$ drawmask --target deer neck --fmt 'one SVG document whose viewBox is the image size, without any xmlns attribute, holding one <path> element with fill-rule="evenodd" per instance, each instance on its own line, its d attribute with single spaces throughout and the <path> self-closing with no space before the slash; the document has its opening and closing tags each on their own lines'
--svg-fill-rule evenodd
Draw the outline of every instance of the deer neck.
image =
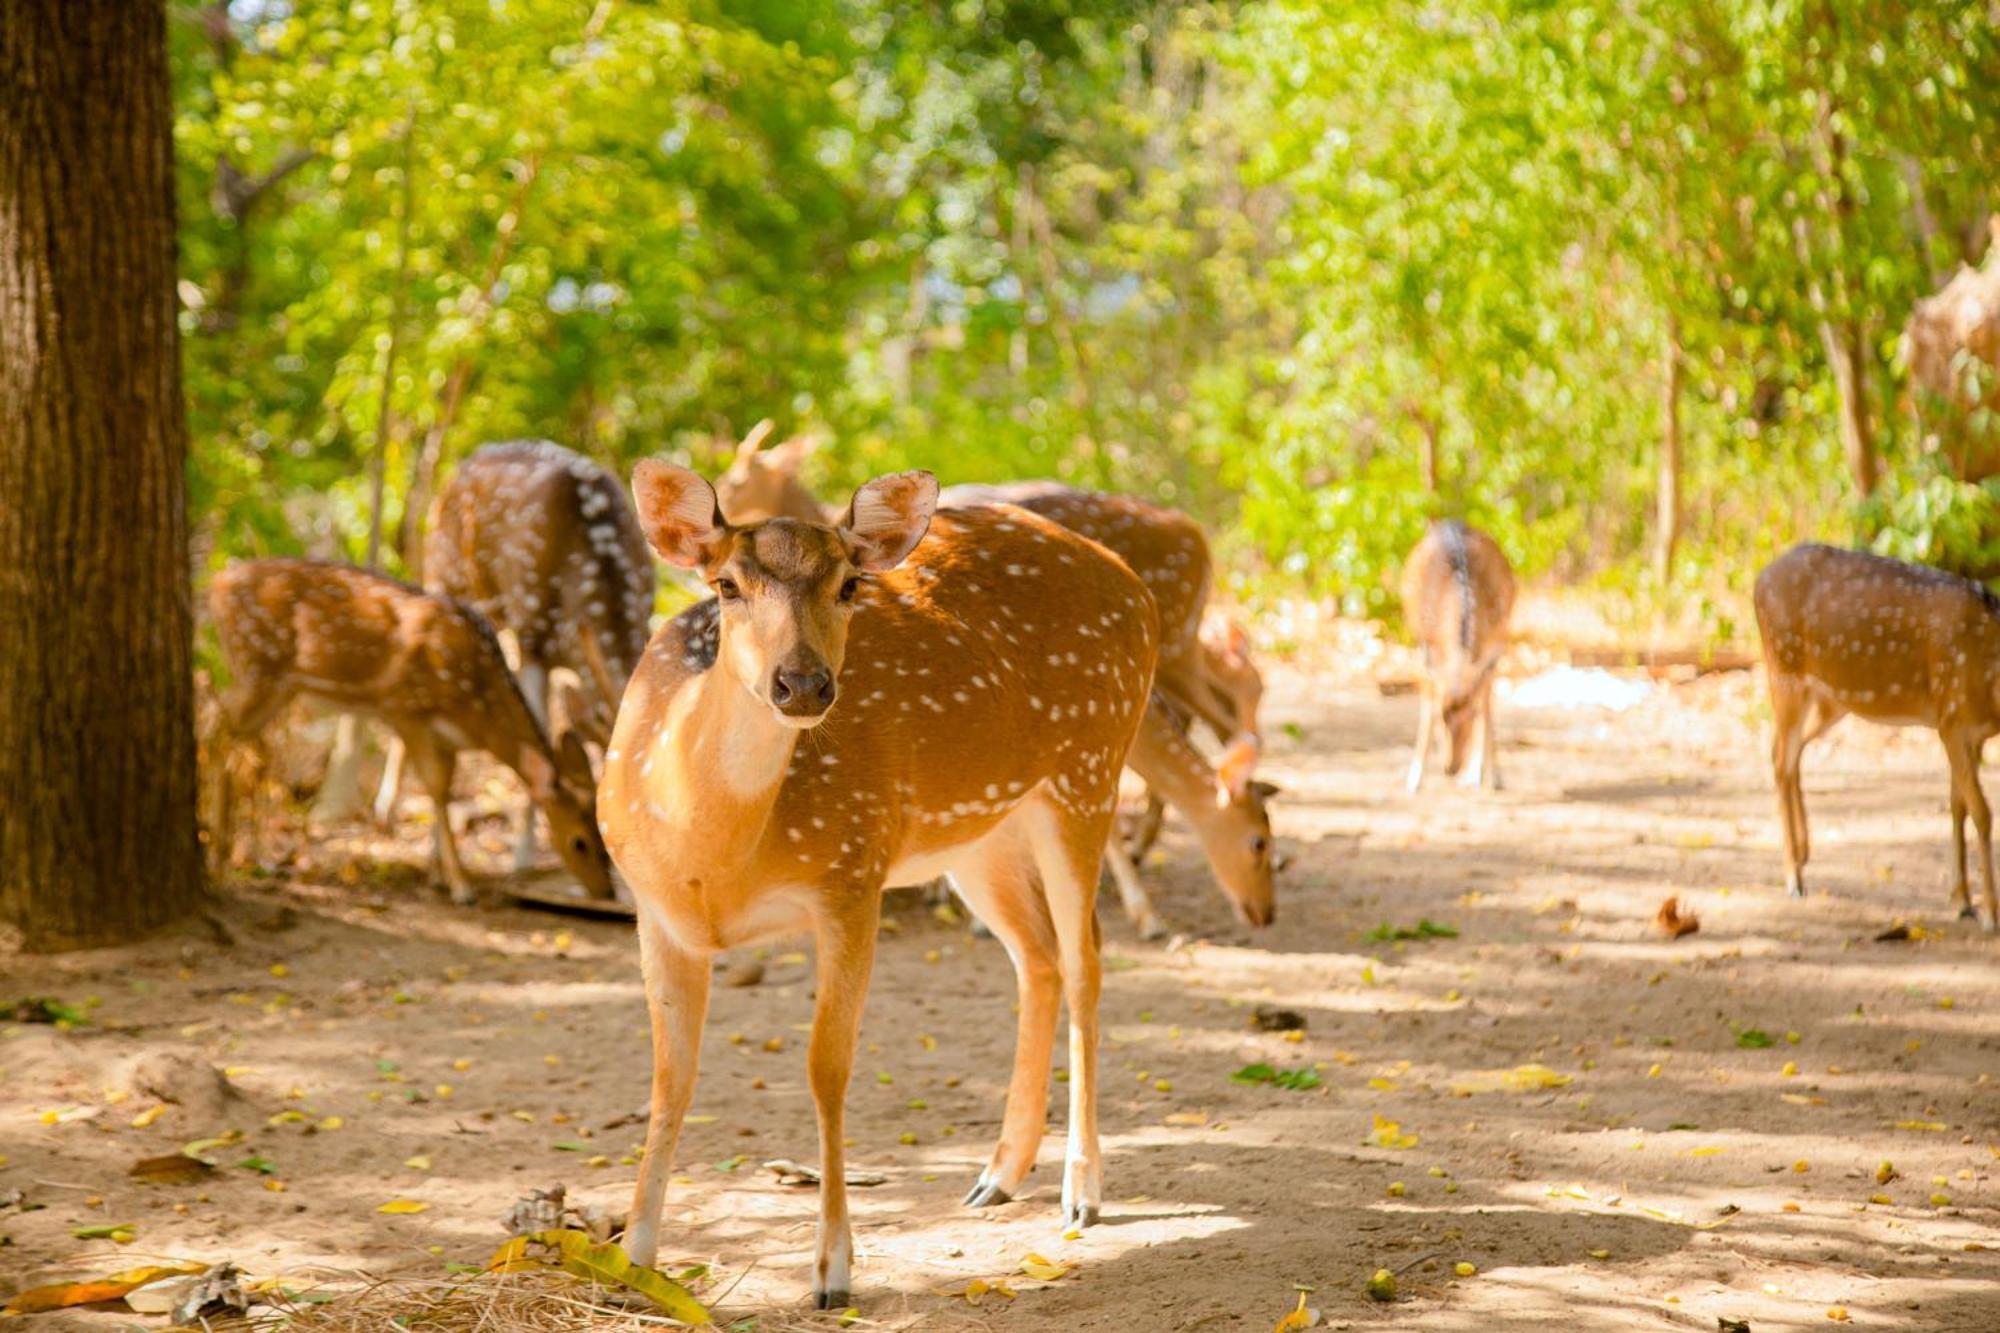
<svg viewBox="0 0 2000 1333">
<path fill-rule="evenodd" d="M 754 697 L 719 664 L 695 678 L 674 697 L 647 759 L 647 793 L 656 816 L 687 830 L 702 832 L 706 839 L 725 826 L 748 835 L 760 831 L 777 799 L 801 731 L 779 724 L 768 705 Z"/>
</svg>

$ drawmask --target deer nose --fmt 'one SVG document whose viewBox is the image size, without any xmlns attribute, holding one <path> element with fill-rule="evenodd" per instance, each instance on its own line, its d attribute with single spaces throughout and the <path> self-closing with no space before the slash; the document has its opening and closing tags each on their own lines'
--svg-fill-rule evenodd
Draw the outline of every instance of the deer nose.
<svg viewBox="0 0 2000 1333">
<path fill-rule="evenodd" d="M 773 705 L 788 716 L 807 717 L 816 716 L 830 708 L 836 696 L 836 685 L 831 672 L 822 666 L 806 672 L 794 671 L 780 668 L 774 673 L 770 694 Z"/>
</svg>

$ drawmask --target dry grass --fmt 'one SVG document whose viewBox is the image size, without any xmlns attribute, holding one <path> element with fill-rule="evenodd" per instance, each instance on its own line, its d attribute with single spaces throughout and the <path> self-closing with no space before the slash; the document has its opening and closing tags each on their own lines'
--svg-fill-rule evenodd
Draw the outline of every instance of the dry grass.
<svg viewBox="0 0 2000 1333">
<path fill-rule="evenodd" d="M 650 1310 L 624 1308 L 619 1294 L 558 1272 L 528 1271 L 509 1274 L 474 1274 L 456 1278 L 384 1279 L 355 1288 L 321 1287 L 305 1293 L 298 1299 L 259 1307 L 248 1320 L 213 1324 L 217 1332 L 256 1329 L 310 1330 L 314 1333 L 378 1333 L 386 1329 L 432 1330 L 436 1333 L 606 1333 L 610 1330 L 676 1328 L 684 1325 Z"/>
</svg>

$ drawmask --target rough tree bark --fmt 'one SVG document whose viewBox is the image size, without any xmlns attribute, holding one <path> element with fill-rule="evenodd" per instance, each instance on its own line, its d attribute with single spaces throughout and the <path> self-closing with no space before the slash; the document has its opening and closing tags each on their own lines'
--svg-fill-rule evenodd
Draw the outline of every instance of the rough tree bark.
<svg viewBox="0 0 2000 1333">
<path fill-rule="evenodd" d="M 11 0 L 0 24 L 0 919 L 18 928 L 27 948 L 50 949 L 114 942 L 153 928 L 192 908 L 200 891 L 191 665 L 192 629 L 184 481 L 186 442 L 177 329 L 174 177 L 166 18 L 162 0 L 99 5 L 63 0 Z"/>
</svg>

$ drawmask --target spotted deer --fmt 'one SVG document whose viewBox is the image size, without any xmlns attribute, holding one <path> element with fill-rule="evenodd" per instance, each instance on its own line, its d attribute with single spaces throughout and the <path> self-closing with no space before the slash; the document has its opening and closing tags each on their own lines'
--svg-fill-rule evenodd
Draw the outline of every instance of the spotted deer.
<svg viewBox="0 0 2000 1333">
<path fill-rule="evenodd" d="M 221 701 L 225 722 L 235 741 L 251 743 L 291 699 L 301 694 L 384 721 L 399 738 L 432 800 L 435 855 L 454 902 L 470 905 L 477 897 L 458 856 L 448 810 L 457 753 L 482 749 L 515 771 L 550 822 L 555 848 L 568 869 L 594 898 L 613 896 L 608 857 L 597 828 L 588 760 L 573 737 L 554 747 L 528 707 L 486 619 L 464 604 L 362 569 L 325 562 L 281 558 L 240 562 L 217 574 L 208 591 L 207 605 L 231 679 Z"/>
<path fill-rule="evenodd" d="M 1447 774 L 1459 776 L 1462 786 L 1502 786 L 1494 737 L 1492 696 L 1495 670 L 1507 644 L 1516 583 L 1509 562 L 1490 536 L 1457 520 L 1435 521 L 1408 558 L 1402 577 L 1402 602 L 1405 618 L 1422 649 L 1425 671 L 1421 692 L 1419 730 L 1406 784 L 1411 793 L 1419 789 L 1426 773 L 1436 723 L 1442 717 L 1448 741 Z M 1479 734 L 1477 756 L 1470 754 L 1474 730 Z"/>
<path fill-rule="evenodd" d="M 655 578 L 651 557 L 619 480 L 585 457 L 548 441 L 517 441 L 482 446 L 458 467 L 434 506 L 423 557 L 427 585 L 474 606 L 516 643 L 520 688 L 538 722 L 553 733 L 550 704 L 552 673 L 567 672 L 578 685 L 565 695 L 564 723 L 599 747 L 608 740 L 613 713 L 649 636 Z M 532 863 L 535 844 L 535 804 L 530 800 L 522 809 L 514 858 L 517 870 Z M 394 801 L 402 751 L 392 748 L 377 806 L 378 819 L 387 823 Z"/>
<path fill-rule="evenodd" d="M 1093 909 L 1097 865 L 1113 818 L 1119 773 L 1150 692 L 1159 631 L 1150 595 L 1127 567 L 1063 528 L 1021 510 L 980 508 L 933 516 L 937 486 L 928 473 L 898 473 L 861 486 L 836 524 L 780 518 L 738 525 L 725 522 L 711 486 L 696 473 L 649 459 L 632 478 L 641 525 L 661 559 L 696 572 L 715 594 L 659 631 L 628 688 L 608 752 L 599 808 L 608 846 L 634 892 L 654 1040 L 650 1126 L 631 1212 L 627 1249 L 640 1263 L 654 1261 L 666 1182 L 693 1091 L 714 952 L 787 931 L 810 930 L 817 943 L 815 1010 L 807 1061 L 820 1138 L 820 1209 L 812 1288 L 820 1309 L 849 1302 L 851 1249 L 844 1171 L 844 1107 L 885 889 L 948 874 L 1008 948 L 1018 974 L 1018 1045 L 999 1143 L 966 1202 L 996 1204 L 1017 1193 L 1034 1164 L 1043 1131 L 1057 1009 L 1069 1009 L 1069 1134 L 1061 1197 L 1065 1225 L 1093 1223 L 1100 1207 L 1102 1166 L 1096 1121 L 1099 940 Z"/>
<path fill-rule="evenodd" d="M 1804 544 L 1775 559 L 1758 577 L 1752 594 L 1774 714 L 1773 764 L 1783 833 L 1786 887 L 1795 898 L 1804 896 L 1802 873 L 1810 852 L 1800 764 L 1804 748 L 1849 713 L 1885 725 L 1918 725 L 1937 731 L 1950 764 L 1954 868 L 1953 902 L 1964 917 L 1976 917 L 1967 878 L 1965 822 L 1969 812 L 1977 836 L 1988 932 L 2000 928 L 1991 837 L 1991 811 L 1978 776 L 1983 745 L 2000 727 L 2000 597 L 1976 582 L 1923 566 L 1817 544 Z"/>
<path fill-rule="evenodd" d="M 1014 503 L 1107 547 L 1145 581 L 1159 608 L 1162 636 L 1156 686 L 1163 699 L 1148 711 L 1128 765 L 1148 783 L 1148 803 L 1130 844 L 1109 843 L 1105 857 L 1127 914 L 1144 938 L 1164 933 L 1134 863 L 1158 835 L 1165 793 L 1187 817 L 1225 895 L 1245 924 L 1266 925 L 1275 916 L 1274 874 L 1285 862 L 1273 854 L 1267 800 L 1278 789 L 1253 778 L 1260 745 L 1256 711 L 1262 685 L 1240 629 L 1213 648 L 1202 644 L 1202 624 L 1211 581 L 1211 557 L 1204 532 L 1187 516 L 1125 496 L 1081 491 L 1051 482 L 950 486 L 940 494 L 940 509 Z M 751 431 L 717 489 L 724 514 L 744 519 L 777 515 L 813 522 L 825 510 L 797 476 L 808 451 L 793 449 L 797 442 L 759 451 L 765 428 Z M 1186 739 L 1189 716 L 1199 716 L 1227 745 L 1220 766 L 1214 768 Z"/>
</svg>

